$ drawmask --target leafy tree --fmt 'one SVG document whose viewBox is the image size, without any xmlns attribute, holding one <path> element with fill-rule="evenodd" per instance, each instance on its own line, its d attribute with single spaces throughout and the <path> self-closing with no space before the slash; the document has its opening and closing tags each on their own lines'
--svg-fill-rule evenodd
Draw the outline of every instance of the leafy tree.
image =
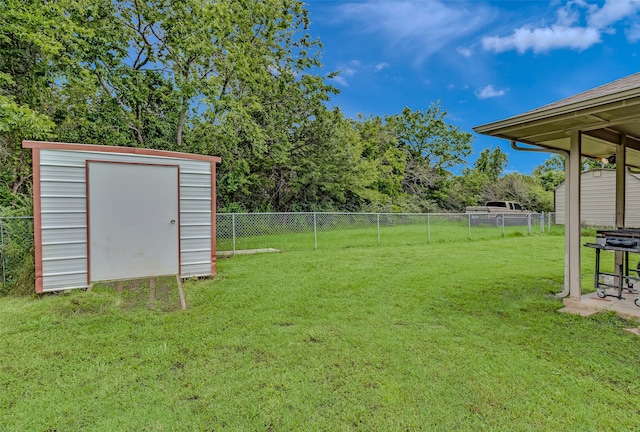
<svg viewBox="0 0 640 432">
<path fill-rule="evenodd" d="M 471 135 L 445 122 L 446 113 L 438 103 L 421 112 L 404 109 L 402 114 L 349 120 L 336 110 L 328 110 L 325 104 L 337 90 L 315 73 L 320 63 L 320 42 L 308 36 L 309 16 L 301 0 L 146 0 L 124 1 L 102 0 L 58 0 L 50 3 L 33 0 L 0 0 L 0 131 L 2 165 L 0 172 L 6 201 L 16 193 L 28 191 L 30 179 L 30 152 L 21 149 L 20 140 L 27 138 L 135 146 L 218 155 L 223 157 L 218 176 L 218 204 L 224 209 L 267 210 L 436 210 L 442 208 L 454 179 L 448 170 L 464 161 L 470 151 Z"/>
<path fill-rule="evenodd" d="M 64 15 L 64 1 L 45 4 L 36 0 L 0 0 L 0 84 L 0 205 L 5 206 L 13 202 L 13 195 L 20 193 L 27 193 L 31 175 L 31 151 L 22 149 L 21 144 L 22 139 L 51 139 L 54 135 L 54 125 L 50 117 L 51 106 L 56 101 L 51 96 L 50 88 L 55 87 L 67 46 L 72 46 L 73 34 L 77 32 Z"/>
<path fill-rule="evenodd" d="M 612 159 L 612 163 L 610 163 L 608 159 L 604 158 L 597 159 L 584 157 L 582 159 L 582 169 L 585 170 L 604 168 L 605 169 L 615 169 L 616 165 L 615 162 L 615 158 Z"/>
<path fill-rule="evenodd" d="M 488 199 L 489 191 L 499 180 L 503 173 L 508 161 L 508 156 L 498 147 L 494 149 L 489 148 L 482 150 L 472 169 L 467 167 L 462 171 L 462 175 L 454 178 L 450 184 L 447 198 L 444 205 L 445 209 L 456 211 L 464 211 L 465 206 L 471 206 L 485 203 Z"/>
<path fill-rule="evenodd" d="M 364 206 L 370 209 L 385 210 L 399 210 L 406 198 L 403 188 L 403 181 L 407 157 L 406 153 L 398 148 L 397 139 L 389 125 L 385 124 L 382 118 L 377 116 L 365 117 L 361 115 L 356 120 L 352 122 L 352 126 L 357 133 L 361 142 L 362 148 L 361 158 L 368 178 L 366 182 L 367 186 L 363 192 Z"/>
<path fill-rule="evenodd" d="M 0 166 L 0 207 L 9 207 L 14 201 L 13 196 L 20 193 L 28 193 L 27 182 L 31 176 L 31 161 L 30 152 L 22 149 L 21 140 L 25 137 L 36 139 L 46 139 L 51 137 L 54 124 L 50 119 L 37 113 L 24 105 L 18 105 L 11 97 L 0 95 Z"/>
<path fill-rule="evenodd" d="M 509 159 L 506 154 L 502 152 L 500 148 L 483 150 L 474 164 L 473 169 L 464 169 L 462 175 L 455 178 L 451 186 L 449 198 L 446 203 L 447 208 L 456 211 L 463 211 L 465 206 L 482 204 L 487 201 L 497 200 L 516 201 L 522 204 L 524 208 L 535 211 L 553 211 L 554 205 L 552 192 L 555 187 L 547 190 L 545 181 L 552 181 L 556 173 L 564 173 L 556 169 L 564 162 L 559 157 L 548 159 L 545 164 L 536 168 L 531 176 L 517 173 L 502 175 Z"/>
<path fill-rule="evenodd" d="M 495 181 L 502 175 L 508 162 L 508 156 L 500 150 L 500 146 L 495 149 L 487 148 L 482 151 L 474 164 L 474 171 L 485 174 L 488 180 Z"/>
<path fill-rule="evenodd" d="M 406 108 L 398 115 L 387 116 L 385 119 L 398 141 L 397 147 L 408 153 L 403 184 L 403 190 L 414 198 L 413 200 L 423 212 L 442 207 L 446 199 L 446 193 L 447 183 L 450 179 L 450 174 L 447 169 L 465 162 L 465 157 L 471 153 L 472 135 L 446 122 L 445 118 L 447 113 L 439 104 L 432 104 L 429 108 L 423 111 Z"/>
<path fill-rule="evenodd" d="M 492 200 L 502 200 L 517 201 L 526 209 L 539 212 L 543 211 L 548 212 L 554 210 L 553 193 L 545 190 L 543 188 L 534 177 L 517 173 L 511 173 L 499 179 L 499 181 L 488 190 L 489 194 L 488 198 Z"/>
<path fill-rule="evenodd" d="M 346 210 L 355 211 L 360 210 L 367 197 L 366 191 L 370 181 L 369 173 L 361 158 L 362 144 L 357 133 L 339 110 L 325 111 L 317 116 L 296 134 L 297 146 L 292 150 L 290 167 L 285 168 L 289 180 L 282 208 L 295 211 L 311 211 Z"/>
<path fill-rule="evenodd" d="M 236 202 L 253 209 L 277 208 L 280 204 L 273 191 L 282 189 L 278 175 L 290 161 L 291 152 L 299 147 L 297 131 L 325 111 L 323 104 L 335 90 L 324 83 L 324 78 L 310 74 L 309 70 L 319 65 L 319 42 L 307 35 L 308 17 L 303 2 L 296 0 L 232 0 L 221 2 L 202 0 L 138 0 L 130 2 L 106 0 L 62 0 L 44 3 L 36 1 L 0 0 L 9 12 L 0 17 L 0 72 L 5 71 L 10 79 L 4 81 L 2 92 L 19 105 L 29 108 L 42 119 L 52 119 L 56 125 L 47 124 L 48 130 L 64 141 L 128 145 L 221 155 L 223 159 L 219 184 L 224 197 L 219 201 Z M 35 138 L 45 136 L 17 132 L 20 138 Z M 16 174 L 8 171 L 5 175 L 13 181 Z M 21 151 L 18 138 L 12 146 Z"/>
<path fill-rule="evenodd" d="M 471 153 L 471 147 L 472 135 L 446 122 L 445 118 L 447 114 L 439 104 L 433 104 L 424 111 L 417 110 L 413 111 L 407 107 L 403 109 L 402 113 L 385 117 L 385 121 L 389 124 L 398 141 L 398 146 L 407 152 L 412 159 L 416 160 L 420 159 L 424 161 L 428 167 L 437 168 L 449 168 L 466 162 L 464 158 Z"/>
<path fill-rule="evenodd" d="M 564 163 L 565 164 L 564 158 L 558 155 L 552 155 L 549 159 L 545 160 L 542 164 L 538 166 L 532 171 L 532 175 L 542 187 L 545 191 L 554 191 L 560 183 L 562 183 L 565 179 Z"/>
</svg>

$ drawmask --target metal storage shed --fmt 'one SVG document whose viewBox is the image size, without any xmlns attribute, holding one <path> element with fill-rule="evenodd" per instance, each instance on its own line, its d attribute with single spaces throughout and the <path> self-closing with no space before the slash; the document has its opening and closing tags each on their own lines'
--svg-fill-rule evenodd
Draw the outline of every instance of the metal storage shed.
<svg viewBox="0 0 640 432">
<path fill-rule="evenodd" d="M 86 287 L 99 280 L 131 279 L 164 275 L 177 275 L 184 277 L 215 275 L 216 259 L 216 190 L 215 186 L 217 157 L 137 148 L 30 141 L 23 141 L 23 147 L 32 149 L 33 158 L 35 273 L 36 293 Z"/>
<path fill-rule="evenodd" d="M 616 194 L 616 169 L 594 169 L 581 173 L 581 182 L 580 205 L 581 210 L 580 223 L 584 225 L 599 227 L 616 227 L 616 204 L 615 200 Z M 627 170 L 625 174 L 625 227 L 640 227 L 640 175 L 632 173 Z M 562 182 L 555 190 L 555 223 L 565 225 L 566 182 Z"/>
</svg>

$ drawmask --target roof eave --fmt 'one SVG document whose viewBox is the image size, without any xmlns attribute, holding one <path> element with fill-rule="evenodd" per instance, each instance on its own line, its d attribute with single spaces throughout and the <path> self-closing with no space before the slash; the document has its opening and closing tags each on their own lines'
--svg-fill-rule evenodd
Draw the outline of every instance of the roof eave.
<svg viewBox="0 0 640 432">
<path fill-rule="evenodd" d="M 607 95 L 547 109 L 539 108 L 520 115 L 498 121 L 477 126 L 471 128 L 477 133 L 499 137 L 507 139 L 513 139 L 505 136 L 499 136 L 498 131 L 503 129 L 535 122 L 541 120 L 595 108 L 601 106 L 608 105 L 612 109 L 611 104 L 618 103 L 621 107 L 628 105 L 628 100 L 634 98 L 640 98 L 640 88 L 633 88 L 625 91 Z"/>
</svg>

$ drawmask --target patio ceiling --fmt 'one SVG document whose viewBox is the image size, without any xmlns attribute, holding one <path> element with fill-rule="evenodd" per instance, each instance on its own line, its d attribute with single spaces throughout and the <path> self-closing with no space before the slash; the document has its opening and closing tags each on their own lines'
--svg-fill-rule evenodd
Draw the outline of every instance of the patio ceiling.
<svg viewBox="0 0 640 432">
<path fill-rule="evenodd" d="M 640 168 L 640 72 L 613 82 L 510 118 L 474 127 L 474 132 L 551 149 L 569 150 L 571 133 L 576 130 L 582 131 L 582 155 L 595 158 L 607 158 L 615 154 L 617 145 L 621 143 L 622 137 L 626 135 L 627 139 L 626 164 Z"/>
</svg>

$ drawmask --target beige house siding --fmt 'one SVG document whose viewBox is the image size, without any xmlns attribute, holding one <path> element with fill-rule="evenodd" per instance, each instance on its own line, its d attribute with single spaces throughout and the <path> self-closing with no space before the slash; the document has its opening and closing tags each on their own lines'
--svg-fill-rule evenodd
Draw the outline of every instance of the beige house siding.
<svg viewBox="0 0 640 432">
<path fill-rule="evenodd" d="M 555 223 L 563 225 L 565 224 L 565 218 L 566 186 L 566 181 L 559 184 L 554 193 L 554 205 L 555 219 Z"/>
<path fill-rule="evenodd" d="M 611 227 L 615 226 L 615 170 L 607 169 L 596 169 L 581 173 L 581 224 L 590 226 Z M 640 176 L 626 172 L 626 227 L 640 227 Z M 565 194 L 566 186 L 564 182 L 557 187 L 555 194 L 555 200 L 556 224 L 565 224 Z"/>
</svg>

